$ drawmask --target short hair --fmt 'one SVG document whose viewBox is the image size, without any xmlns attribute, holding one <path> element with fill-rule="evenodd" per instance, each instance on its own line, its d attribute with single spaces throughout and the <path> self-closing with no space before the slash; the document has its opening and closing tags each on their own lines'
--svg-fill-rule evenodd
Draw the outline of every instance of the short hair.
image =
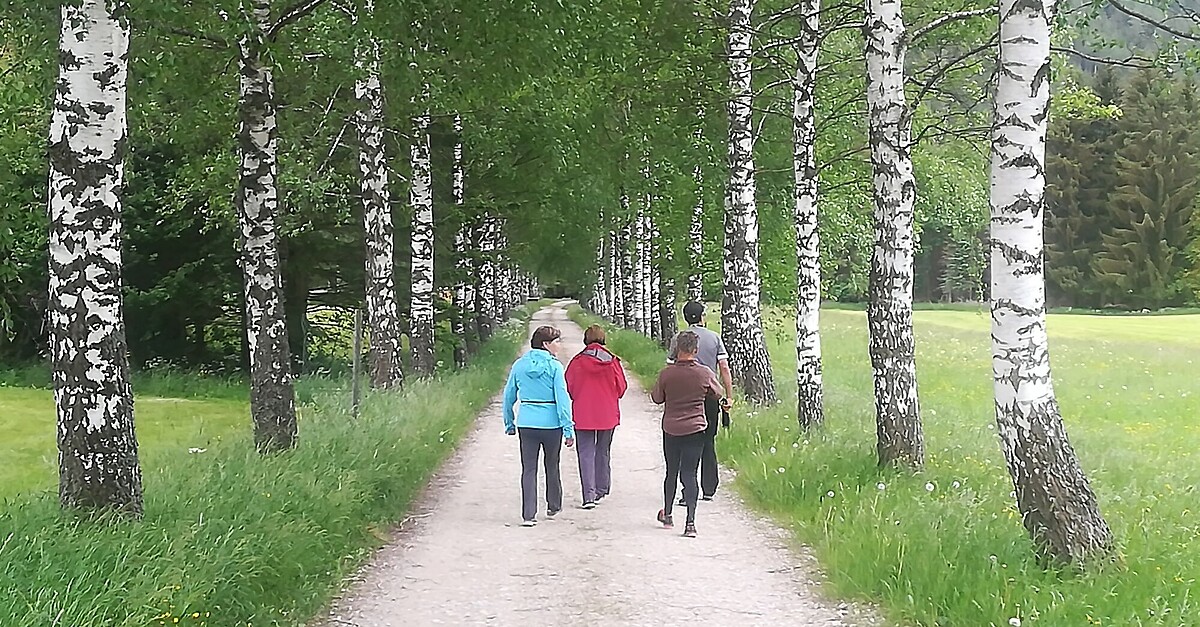
<svg viewBox="0 0 1200 627">
<path fill-rule="evenodd" d="M 584 337 L 584 343 L 589 344 L 596 343 L 601 344 L 605 344 L 606 336 L 604 329 L 600 326 L 595 324 L 590 326 L 585 330 Z"/>
<path fill-rule="evenodd" d="M 542 349 L 548 344 L 561 337 L 561 332 L 556 328 L 552 326 L 540 326 L 534 332 L 531 338 L 530 343 L 531 348 L 536 349 Z"/>
<path fill-rule="evenodd" d="M 675 343 L 678 354 L 693 354 L 698 353 L 699 337 L 694 331 L 682 331 L 676 336 Z"/>
<path fill-rule="evenodd" d="M 697 301 L 691 301 L 684 305 L 682 312 L 685 321 L 691 324 L 698 324 L 702 319 L 705 312 L 705 308 L 703 304 Z"/>
</svg>

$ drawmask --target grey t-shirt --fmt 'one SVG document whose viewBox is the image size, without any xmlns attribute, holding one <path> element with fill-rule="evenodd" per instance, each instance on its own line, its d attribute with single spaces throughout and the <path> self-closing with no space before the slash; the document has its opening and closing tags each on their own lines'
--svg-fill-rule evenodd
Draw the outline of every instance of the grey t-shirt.
<svg viewBox="0 0 1200 627">
<path fill-rule="evenodd" d="M 714 373 L 718 373 L 718 361 L 728 359 L 728 354 L 719 334 L 699 325 L 693 325 L 684 330 L 695 332 L 698 337 L 698 352 L 696 360 L 711 369 Z M 674 362 L 677 356 L 676 338 L 672 337 L 668 353 L 668 360 Z"/>
</svg>

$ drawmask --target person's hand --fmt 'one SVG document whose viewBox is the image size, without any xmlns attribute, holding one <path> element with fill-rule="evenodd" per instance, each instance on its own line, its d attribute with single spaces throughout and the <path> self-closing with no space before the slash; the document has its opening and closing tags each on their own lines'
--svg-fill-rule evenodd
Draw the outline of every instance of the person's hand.
<svg viewBox="0 0 1200 627">
<path fill-rule="evenodd" d="M 573 437 L 569 437 L 565 439 L 565 446 L 568 448 L 572 448 L 574 444 L 575 440 Z"/>
<path fill-rule="evenodd" d="M 731 399 L 728 397 L 723 397 L 719 402 L 722 409 L 727 411 L 731 409 L 732 403 Z"/>
</svg>

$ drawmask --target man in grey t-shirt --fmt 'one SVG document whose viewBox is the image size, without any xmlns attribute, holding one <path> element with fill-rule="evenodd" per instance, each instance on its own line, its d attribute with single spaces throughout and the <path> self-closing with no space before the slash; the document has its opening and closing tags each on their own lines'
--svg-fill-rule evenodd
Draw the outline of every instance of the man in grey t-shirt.
<svg viewBox="0 0 1200 627">
<path fill-rule="evenodd" d="M 705 410 L 707 426 L 703 452 L 701 458 L 701 474 L 700 481 L 703 500 L 711 500 L 719 484 L 719 476 L 715 451 L 715 441 L 721 409 L 728 410 L 732 396 L 732 379 L 727 352 L 719 334 L 704 327 L 704 304 L 692 300 L 683 307 L 683 317 L 691 326 L 687 330 L 698 334 L 699 346 L 696 361 L 706 366 L 718 375 L 725 392 L 724 398 L 719 402 L 712 399 L 705 401 Z M 674 361 L 677 351 L 673 337 L 668 356 L 669 361 Z"/>
</svg>

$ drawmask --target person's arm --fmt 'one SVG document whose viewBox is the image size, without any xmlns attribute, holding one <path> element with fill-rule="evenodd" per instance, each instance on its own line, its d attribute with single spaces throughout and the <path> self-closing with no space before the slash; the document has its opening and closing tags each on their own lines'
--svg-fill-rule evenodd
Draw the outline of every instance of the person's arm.
<svg viewBox="0 0 1200 627">
<path fill-rule="evenodd" d="M 573 358 L 566 368 L 565 375 L 567 392 L 570 398 L 574 399 L 578 390 L 577 376 L 578 372 L 577 368 L 573 370 L 575 366 L 577 358 Z"/>
<path fill-rule="evenodd" d="M 733 393 L 733 388 L 731 371 L 728 363 L 729 357 L 728 352 L 719 334 L 717 337 L 717 356 L 719 374 L 725 391 L 724 397 L 731 401 Z"/>
<path fill-rule="evenodd" d="M 665 401 L 665 396 L 663 386 L 663 374 L 667 371 L 664 369 L 659 375 L 651 391 L 651 399 L 656 404 L 663 404 Z"/>
<path fill-rule="evenodd" d="M 511 370 L 504 390 L 503 411 L 503 416 L 505 432 L 510 434 L 515 432 L 515 419 L 513 407 L 517 399 L 517 387 L 515 373 Z"/>
<path fill-rule="evenodd" d="M 732 399 L 733 389 L 731 370 L 730 369 L 727 358 L 718 360 L 718 364 L 720 372 L 721 383 L 724 389 L 724 398 L 728 399 Z"/>
<path fill-rule="evenodd" d="M 617 359 L 615 369 L 615 382 L 616 394 L 618 398 L 622 398 L 628 388 L 628 382 L 623 368 L 620 363 L 619 359 Z"/>
<path fill-rule="evenodd" d="M 565 377 L 565 373 L 561 365 L 555 366 L 554 387 L 554 393 L 559 422 L 563 430 L 564 437 L 569 440 L 574 440 L 574 424 L 572 416 L 571 403 L 571 399 L 568 392 Z"/>
</svg>

